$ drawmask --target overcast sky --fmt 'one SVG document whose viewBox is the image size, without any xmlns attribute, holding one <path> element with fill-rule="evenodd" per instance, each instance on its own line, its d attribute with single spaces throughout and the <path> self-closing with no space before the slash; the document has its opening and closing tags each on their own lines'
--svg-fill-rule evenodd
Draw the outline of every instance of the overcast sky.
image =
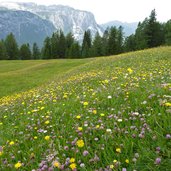
<svg viewBox="0 0 171 171">
<path fill-rule="evenodd" d="M 117 20 L 125 22 L 135 22 L 144 20 L 144 18 L 149 16 L 152 9 L 156 8 L 157 18 L 158 20 L 163 22 L 168 20 L 171 19 L 171 0 L 10 0 L 4 1 L 6 0 L 0 0 L 0 2 L 30 2 L 34 2 L 38 4 L 42 4 L 47 5 L 56 4 L 67 5 L 75 8 L 92 12 L 95 16 L 96 21 L 100 24 L 103 23 L 114 20 Z"/>
</svg>

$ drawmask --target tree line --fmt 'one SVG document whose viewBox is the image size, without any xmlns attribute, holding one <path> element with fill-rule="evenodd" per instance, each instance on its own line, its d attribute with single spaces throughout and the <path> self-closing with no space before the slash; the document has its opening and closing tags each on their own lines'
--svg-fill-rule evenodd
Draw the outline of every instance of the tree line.
<svg viewBox="0 0 171 171">
<path fill-rule="evenodd" d="M 34 59 L 52 59 L 75 58 L 83 58 L 101 56 L 113 55 L 118 54 L 124 52 L 132 51 L 149 48 L 155 47 L 163 45 L 171 45 L 171 19 L 165 23 L 161 23 L 157 21 L 156 14 L 155 10 L 152 10 L 150 16 L 143 21 L 138 24 L 135 34 L 133 34 L 125 38 L 124 35 L 122 26 L 117 28 L 115 27 L 107 28 L 104 32 L 102 36 L 97 32 L 93 40 L 91 34 L 89 30 L 85 31 L 83 39 L 82 44 L 74 39 L 72 33 L 65 35 L 62 30 L 56 31 L 58 32 L 53 33 L 51 37 L 47 37 L 44 41 L 43 47 L 40 49 L 36 43 L 33 44 L 32 49 L 29 44 L 23 44 L 19 47 L 17 43 L 13 34 L 11 33 L 3 40 L 0 41 L 0 59 L 3 60 L 7 59 L 12 60 L 19 59 L 23 60 Z"/>
</svg>

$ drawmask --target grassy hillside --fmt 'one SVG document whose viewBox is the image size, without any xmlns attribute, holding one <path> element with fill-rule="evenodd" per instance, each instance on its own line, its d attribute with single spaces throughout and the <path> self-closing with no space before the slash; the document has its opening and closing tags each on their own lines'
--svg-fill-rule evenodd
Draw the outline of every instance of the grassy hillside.
<svg viewBox="0 0 171 171">
<path fill-rule="evenodd" d="M 91 59 L 85 59 L 83 60 L 40 60 L 34 61 L 36 60 L 22 61 L 1 61 L 0 64 L 0 97 L 10 95 L 13 93 L 17 93 L 23 91 L 29 90 L 30 89 L 41 85 L 51 80 L 52 80 L 58 76 L 63 75 L 70 70 L 83 64 L 87 63 L 87 62 L 93 60 Z"/>
<path fill-rule="evenodd" d="M 62 78 L 59 74 L 49 83 L 30 90 L 0 99 L 0 170 L 8 171 L 17 169 L 27 171 L 34 170 L 70 170 L 91 171 L 95 170 L 144 171 L 169 171 L 171 164 L 171 47 L 158 48 L 110 57 L 96 58 L 90 62 L 75 68 L 65 73 Z"/>
</svg>

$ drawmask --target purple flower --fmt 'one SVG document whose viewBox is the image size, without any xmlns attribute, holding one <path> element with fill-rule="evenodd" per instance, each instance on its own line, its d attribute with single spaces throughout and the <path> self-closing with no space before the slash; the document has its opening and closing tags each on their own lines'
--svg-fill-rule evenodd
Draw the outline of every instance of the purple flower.
<svg viewBox="0 0 171 171">
<path fill-rule="evenodd" d="M 87 156 L 89 153 L 89 152 L 85 150 L 83 153 L 83 156 Z"/>
<path fill-rule="evenodd" d="M 127 171 L 127 169 L 126 168 L 122 168 L 122 171 Z"/>
<path fill-rule="evenodd" d="M 166 139 L 171 139 L 171 135 L 170 134 L 166 134 Z"/>
<path fill-rule="evenodd" d="M 161 162 L 161 158 L 156 158 L 155 163 L 155 164 L 159 165 Z"/>
</svg>

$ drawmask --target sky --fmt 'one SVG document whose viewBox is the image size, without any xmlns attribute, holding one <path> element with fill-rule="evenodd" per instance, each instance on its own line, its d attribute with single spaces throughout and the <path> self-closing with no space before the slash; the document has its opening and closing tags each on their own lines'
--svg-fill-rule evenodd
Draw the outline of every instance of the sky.
<svg viewBox="0 0 171 171">
<path fill-rule="evenodd" d="M 39 4 L 50 5 L 54 4 L 58 5 L 58 4 L 70 6 L 77 9 L 89 11 L 93 13 L 98 24 L 100 24 L 105 23 L 109 21 L 118 20 L 124 22 L 137 22 L 142 21 L 147 17 L 148 17 L 153 9 L 155 9 L 157 14 L 157 20 L 161 22 L 165 22 L 171 19 L 171 0 L 10 0 L 4 1 L 6 0 L 0 0 L 0 4 L 2 2 L 33 2 Z"/>
</svg>

